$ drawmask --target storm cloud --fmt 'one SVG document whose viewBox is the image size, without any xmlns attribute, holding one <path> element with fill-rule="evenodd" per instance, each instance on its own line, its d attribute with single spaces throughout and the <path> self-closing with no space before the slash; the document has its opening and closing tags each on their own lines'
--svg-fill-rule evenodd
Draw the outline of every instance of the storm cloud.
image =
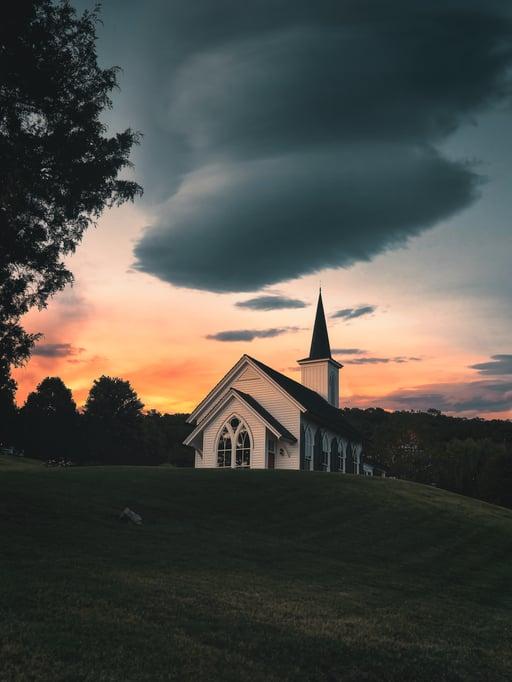
<svg viewBox="0 0 512 682">
<path fill-rule="evenodd" d="M 257 338 L 272 338 L 290 332 L 297 331 L 298 327 L 284 327 L 280 328 L 272 328 L 260 330 L 230 330 L 222 331 L 206 336 L 207 339 L 225 342 L 237 342 L 241 341 L 250 342 Z"/>
<path fill-rule="evenodd" d="M 220 292 L 251 291 L 328 267 L 348 266 L 398 246 L 470 205 L 478 195 L 479 177 L 467 160 L 448 158 L 442 145 L 454 131 L 505 97 L 507 71 L 512 63 L 511 22 L 506 2 L 447 0 L 381 2 L 276 0 L 246 4 L 227 1 L 155 2 L 151 13 L 133 1 L 115 2 L 117 26 L 125 18 L 137 26 L 138 62 L 127 52 L 124 71 L 140 75 L 137 116 L 145 133 L 145 149 L 139 165 L 155 219 L 135 245 L 135 268 L 176 285 Z"/>
<path fill-rule="evenodd" d="M 299 299 L 294 299 L 280 295 L 263 295 L 246 300 L 237 302 L 236 302 L 235 306 L 242 308 L 265 311 L 285 309 L 296 309 L 305 307 L 309 304 Z"/>
</svg>

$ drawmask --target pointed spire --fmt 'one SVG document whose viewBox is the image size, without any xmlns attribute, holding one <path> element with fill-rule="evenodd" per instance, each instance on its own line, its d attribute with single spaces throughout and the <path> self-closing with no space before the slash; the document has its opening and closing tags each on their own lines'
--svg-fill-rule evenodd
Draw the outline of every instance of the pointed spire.
<svg viewBox="0 0 512 682">
<path fill-rule="evenodd" d="M 331 358 L 331 353 L 327 327 L 323 305 L 322 296 L 320 287 L 319 295 L 313 332 L 309 358 L 310 360 L 319 359 Z"/>
</svg>

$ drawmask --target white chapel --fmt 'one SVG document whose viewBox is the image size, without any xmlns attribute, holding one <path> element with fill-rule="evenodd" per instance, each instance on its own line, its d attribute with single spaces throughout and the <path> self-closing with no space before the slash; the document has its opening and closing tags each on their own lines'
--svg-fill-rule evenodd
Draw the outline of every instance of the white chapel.
<svg viewBox="0 0 512 682">
<path fill-rule="evenodd" d="M 261 468 L 316 470 L 361 474 L 366 473 L 362 458 L 362 437 L 344 418 L 339 407 L 339 372 L 343 366 L 332 358 L 322 298 L 320 290 L 309 356 L 298 361 L 301 372 L 300 383 L 245 354 L 197 406 L 188 419 L 195 427 L 183 443 L 195 449 L 195 467 L 200 468 Z"/>
</svg>

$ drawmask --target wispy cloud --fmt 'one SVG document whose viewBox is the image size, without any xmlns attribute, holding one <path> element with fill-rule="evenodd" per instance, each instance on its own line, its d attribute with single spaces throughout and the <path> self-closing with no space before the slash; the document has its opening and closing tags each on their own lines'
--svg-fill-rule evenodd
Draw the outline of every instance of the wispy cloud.
<svg viewBox="0 0 512 682">
<path fill-rule="evenodd" d="M 283 327 L 279 328 L 272 328 L 260 330 L 230 330 L 222 331 L 212 334 L 206 336 L 207 339 L 225 342 L 235 342 L 242 341 L 249 342 L 258 338 L 273 338 L 289 332 L 293 332 L 298 331 L 299 327 Z"/>
<path fill-rule="evenodd" d="M 372 305 L 364 305 L 358 307 L 341 309 L 337 311 L 330 316 L 333 318 L 339 318 L 347 320 L 352 320 L 364 316 L 373 314 L 376 310 L 378 306 Z"/>
<path fill-rule="evenodd" d="M 74 356 L 84 352 L 85 348 L 75 347 L 69 343 L 45 343 L 36 345 L 31 355 L 48 358 L 58 358 Z"/>
<path fill-rule="evenodd" d="M 299 299 L 295 299 L 279 295 L 263 295 L 234 303 L 237 307 L 249 309 L 266 311 L 284 309 L 296 309 L 305 307 L 309 304 Z"/>
<path fill-rule="evenodd" d="M 486 362 L 478 363 L 469 366 L 470 368 L 478 370 L 480 374 L 487 375 L 512 375 L 512 354 L 496 354 L 491 356 L 491 360 Z"/>
<path fill-rule="evenodd" d="M 363 355 L 367 353 L 367 351 L 363 349 L 355 348 L 335 348 L 331 350 L 331 354 L 338 355 Z"/>
<path fill-rule="evenodd" d="M 363 365 L 368 364 L 378 364 L 397 363 L 399 364 L 411 362 L 417 362 L 421 361 L 421 357 L 411 356 L 380 357 L 371 357 L 362 357 L 345 360 L 346 365 L 347 364 Z"/>
<path fill-rule="evenodd" d="M 473 382 L 447 383 L 440 383 L 399 389 L 379 397 L 361 396 L 353 396 L 354 404 L 363 407 L 370 407 L 377 406 L 382 408 L 399 410 L 410 409 L 426 410 L 430 408 L 440 409 L 444 412 L 471 416 L 484 415 L 488 413 L 509 413 L 512 409 L 512 381 L 482 380 Z"/>
</svg>

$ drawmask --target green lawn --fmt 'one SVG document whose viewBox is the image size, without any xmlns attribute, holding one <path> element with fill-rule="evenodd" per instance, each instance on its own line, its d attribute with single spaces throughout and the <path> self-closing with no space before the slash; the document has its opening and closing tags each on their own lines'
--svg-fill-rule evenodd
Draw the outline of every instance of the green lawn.
<svg viewBox="0 0 512 682">
<path fill-rule="evenodd" d="M 202 471 L 139 467 L 47 469 L 38 464 L 0 457 L 0 679 L 37 681 L 280 680 L 426 680 L 512 680 L 512 512 L 424 486 L 404 482 L 319 473 L 264 471 Z M 143 515 L 143 527 L 121 524 L 115 517 L 126 504 Z"/>
</svg>

